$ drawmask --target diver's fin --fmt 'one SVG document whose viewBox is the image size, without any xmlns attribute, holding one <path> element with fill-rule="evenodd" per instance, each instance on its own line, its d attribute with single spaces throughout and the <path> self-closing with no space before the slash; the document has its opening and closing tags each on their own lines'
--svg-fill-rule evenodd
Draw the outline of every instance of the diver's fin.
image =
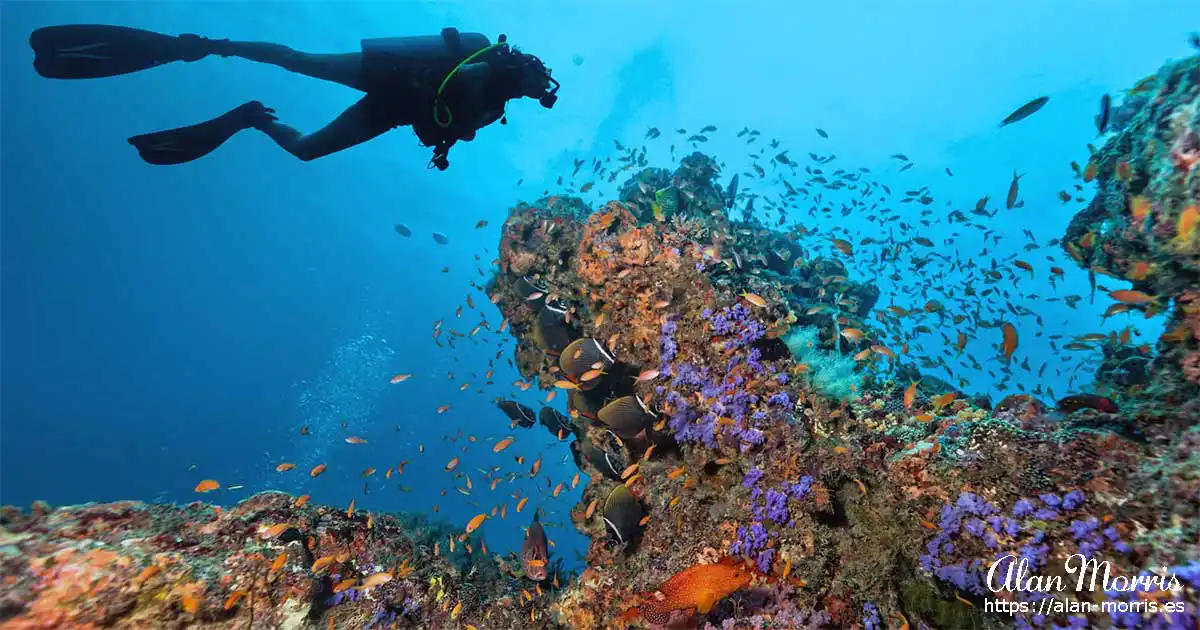
<svg viewBox="0 0 1200 630">
<path fill-rule="evenodd" d="M 273 111 L 257 101 L 250 101 L 212 120 L 185 127 L 135 136 L 128 139 L 147 163 L 158 165 L 169 165 L 190 162 L 210 153 L 239 131 L 250 128 L 255 128 L 275 119 Z"/>
<path fill-rule="evenodd" d="M 64 79 L 82 79 L 114 76 L 144 70 L 175 61 L 196 61 L 210 53 L 211 40 L 194 35 L 171 36 L 144 30 L 118 26 L 100 25 L 60 25 L 37 29 L 30 35 L 30 44 L 35 53 L 34 68 L 42 77 Z"/>
</svg>

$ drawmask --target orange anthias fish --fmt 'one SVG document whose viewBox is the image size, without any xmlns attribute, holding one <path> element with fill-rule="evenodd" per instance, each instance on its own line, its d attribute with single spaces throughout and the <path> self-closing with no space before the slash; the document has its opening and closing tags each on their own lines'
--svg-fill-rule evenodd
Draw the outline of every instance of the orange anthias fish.
<svg viewBox="0 0 1200 630">
<path fill-rule="evenodd" d="M 853 255 L 853 247 L 851 243 L 842 239 L 832 238 L 831 240 L 835 248 L 836 248 L 845 255 Z"/>
<path fill-rule="evenodd" d="M 1131 215 L 1134 221 L 1140 226 L 1141 224 L 1150 213 L 1152 208 L 1152 202 L 1147 196 L 1139 195 L 1132 198 L 1129 204 Z"/>
<path fill-rule="evenodd" d="M 956 397 L 956 393 L 952 392 L 948 392 L 933 399 L 933 404 L 938 408 L 944 407 L 954 401 Z"/>
<path fill-rule="evenodd" d="M 905 391 L 903 397 L 903 404 L 906 409 L 911 409 L 915 401 L 917 390 L 918 382 L 913 382 Z"/>
<path fill-rule="evenodd" d="M 846 328 L 841 331 L 841 335 L 850 341 L 856 342 L 862 340 L 865 336 L 861 330 L 854 328 Z"/>
<path fill-rule="evenodd" d="M 1155 298 L 1143 292 L 1134 290 L 1117 290 L 1109 293 L 1110 298 L 1118 302 L 1128 304 L 1146 304 L 1154 302 Z"/>
<path fill-rule="evenodd" d="M 748 292 L 743 292 L 741 295 L 746 301 L 753 305 L 761 308 L 767 306 L 766 300 L 756 294 Z"/>
<path fill-rule="evenodd" d="M 1016 329 L 1011 323 L 1004 323 L 1002 326 L 1003 341 L 1002 342 L 1002 353 L 1006 363 L 1010 361 L 1013 353 L 1017 347 L 1018 343 L 1018 334 Z"/>
<path fill-rule="evenodd" d="M 547 538 L 539 520 L 537 512 L 535 511 L 534 519 L 527 532 L 521 548 L 520 558 L 525 575 L 531 579 L 538 582 L 545 580 L 547 576 L 547 568 L 548 555 Z"/>
<path fill-rule="evenodd" d="M 750 584 L 753 574 L 746 564 L 726 556 L 719 563 L 697 565 L 687 568 L 671 577 L 657 589 L 664 596 L 660 599 L 653 593 L 645 595 L 641 605 L 629 609 L 622 614 L 622 619 L 628 621 L 640 617 L 653 624 L 665 624 L 670 620 L 672 611 L 685 610 L 701 614 L 707 614 L 717 602 Z"/>
<path fill-rule="evenodd" d="M 1192 233 L 1200 222 L 1200 205 L 1192 204 L 1182 211 L 1177 221 L 1177 240 L 1184 240 L 1189 239 Z"/>
<path fill-rule="evenodd" d="M 487 518 L 486 514 L 480 513 L 469 521 L 466 527 L 466 533 L 469 534 L 478 529 Z"/>
</svg>

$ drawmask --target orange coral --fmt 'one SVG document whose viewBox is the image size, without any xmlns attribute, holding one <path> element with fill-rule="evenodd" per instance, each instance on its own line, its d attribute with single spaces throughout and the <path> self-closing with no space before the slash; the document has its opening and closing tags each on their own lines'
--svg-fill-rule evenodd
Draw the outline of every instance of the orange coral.
<svg viewBox="0 0 1200 630">
<path fill-rule="evenodd" d="M 656 242 L 654 229 L 651 225 L 641 228 L 629 230 L 621 234 L 618 240 L 621 250 L 620 260 L 625 266 L 643 266 L 649 262 Z"/>
<path fill-rule="evenodd" d="M 41 558 L 29 558 L 29 570 L 40 578 L 34 589 L 35 597 L 22 614 L 9 620 L 6 627 L 21 628 L 65 627 L 94 628 L 92 620 L 105 618 L 105 610 L 87 605 L 94 601 L 98 591 L 118 581 L 113 572 L 133 566 L 130 559 L 108 550 L 95 549 L 82 553 L 68 547 Z"/>
<path fill-rule="evenodd" d="M 636 236 L 627 236 L 640 232 L 636 229 L 628 230 L 615 238 L 612 233 L 627 226 L 636 226 L 637 220 L 621 203 L 611 202 L 605 206 L 605 211 L 592 214 L 586 222 L 580 242 L 579 253 L 575 261 L 575 270 L 580 277 L 594 286 L 605 286 L 623 267 L 643 265 L 651 252 L 649 243 L 643 243 L 645 250 L 632 256 L 627 252 L 622 252 L 620 261 L 614 259 L 614 250 L 619 248 L 624 250 L 635 249 L 638 244 Z"/>
</svg>

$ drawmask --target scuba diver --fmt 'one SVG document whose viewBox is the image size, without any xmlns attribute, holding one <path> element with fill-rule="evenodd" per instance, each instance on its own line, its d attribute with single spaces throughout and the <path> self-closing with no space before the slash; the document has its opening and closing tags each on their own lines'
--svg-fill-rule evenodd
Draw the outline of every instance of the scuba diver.
<svg viewBox="0 0 1200 630">
<path fill-rule="evenodd" d="M 440 35 L 362 40 L 361 52 L 334 54 L 304 53 L 279 44 L 211 39 L 193 34 L 174 36 L 127 27 L 100 25 L 62 25 L 34 30 L 29 41 L 35 52 L 34 67 L 44 78 L 83 79 L 127 74 L 176 61 L 194 62 L 213 54 L 271 64 L 296 73 L 336 83 L 364 92 L 364 96 L 321 130 L 307 135 L 278 121 L 273 109 L 252 100 L 214 119 L 186 127 L 130 137 L 129 141 L 150 164 L 180 164 L 205 156 L 242 129 L 258 129 L 295 157 L 308 161 L 366 142 L 396 127 L 411 126 L 423 145 L 434 148 L 429 168 L 447 169 L 449 149 L 458 141 L 474 140 L 476 131 L 498 120 L 504 125 L 506 102 L 522 97 L 535 98 L 547 109 L 556 104 L 559 85 L 551 76 L 551 71 L 536 57 L 509 47 L 503 34 L 494 45 L 484 35 L 445 28 Z"/>
</svg>

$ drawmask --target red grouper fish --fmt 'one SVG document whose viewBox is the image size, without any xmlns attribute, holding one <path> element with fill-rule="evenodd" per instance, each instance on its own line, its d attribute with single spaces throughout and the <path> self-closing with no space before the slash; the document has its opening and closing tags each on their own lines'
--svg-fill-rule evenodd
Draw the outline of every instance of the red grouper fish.
<svg viewBox="0 0 1200 630">
<path fill-rule="evenodd" d="M 533 522 L 528 529 L 522 545 L 520 556 L 523 570 L 526 576 L 535 581 L 539 582 L 545 580 L 547 576 L 548 547 L 546 534 L 538 519 L 538 514 L 535 510 Z"/>
<path fill-rule="evenodd" d="M 716 603 L 751 583 L 754 573 L 746 564 L 731 557 L 726 557 L 716 564 L 701 564 L 684 569 L 664 582 L 655 593 L 644 594 L 641 605 L 626 610 L 620 617 L 625 621 L 632 621 L 640 617 L 653 624 L 665 624 L 670 621 L 672 611 L 680 610 L 701 614 L 707 614 Z"/>
</svg>

